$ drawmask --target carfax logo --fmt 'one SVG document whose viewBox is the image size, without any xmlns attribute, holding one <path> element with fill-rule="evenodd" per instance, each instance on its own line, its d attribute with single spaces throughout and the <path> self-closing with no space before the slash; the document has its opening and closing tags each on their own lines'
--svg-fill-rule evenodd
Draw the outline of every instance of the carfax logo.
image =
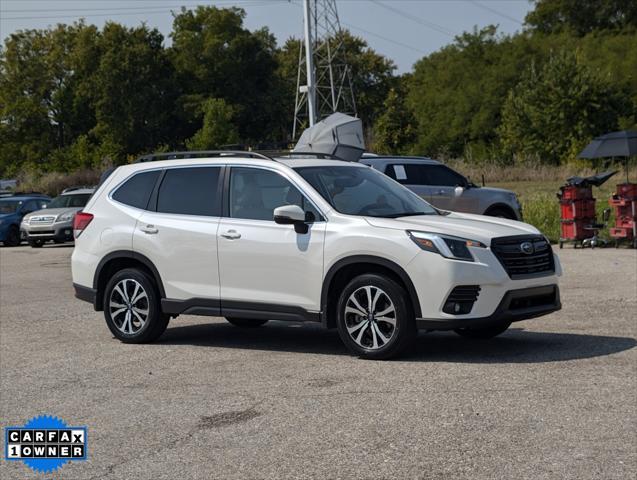
<svg viewBox="0 0 637 480">
<path fill-rule="evenodd" d="M 69 427 L 60 418 L 49 416 L 39 416 L 33 418 L 21 427 L 5 427 L 5 459 L 11 461 L 22 461 L 36 472 L 45 473 L 54 472 L 68 461 L 87 460 L 87 427 Z"/>
</svg>

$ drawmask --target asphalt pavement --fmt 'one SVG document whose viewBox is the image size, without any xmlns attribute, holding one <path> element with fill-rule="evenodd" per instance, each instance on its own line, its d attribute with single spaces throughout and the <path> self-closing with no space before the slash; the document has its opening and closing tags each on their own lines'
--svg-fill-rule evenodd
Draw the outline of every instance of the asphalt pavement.
<svg viewBox="0 0 637 480">
<path fill-rule="evenodd" d="M 365 361 L 348 355 L 335 332 L 306 324 L 271 322 L 259 329 L 243 330 L 216 318 L 183 316 L 173 321 L 158 344 L 128 346 L 113 339 L 102 318 L 89 304 L 73 299 L 70 270 L 71 247 L 50 245 L 44 248 L 0 248 L 0 415 L 2 426 L 22 424 L 35 415 L 56 415 L 72 426 L 88 426 L 88 461 L 65 464 L 54 479 L 285 479 L 289 478 L 346 479 L 635 479 L 637 475 L 637 251 L 624 249 L 582 250 L 564 249 L 560 253 L 565 273 L 561 285 L 563 311 L 515 324 L 505 335 L 489 341 L 468 340 L 451 333 L 420 333 L 414 354 L 396 361 Z M 0 479 L 40 478 L 22 462 L 0 462 Z"/>
</svg>

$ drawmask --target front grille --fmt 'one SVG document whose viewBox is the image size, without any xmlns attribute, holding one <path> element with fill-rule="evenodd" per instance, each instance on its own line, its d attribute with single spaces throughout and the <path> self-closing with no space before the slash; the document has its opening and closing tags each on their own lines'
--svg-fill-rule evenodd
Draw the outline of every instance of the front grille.
<svg viewBox="0 0 637 480">
<path fill-rule="evenodd" d="M 30 225 L 49 225 L 53 224 L 56 217 L 54 216 L 32 216 L 34 217 L 30 217 L 29 222 Z"/>
<path fill-rule="evenodd" d="M 542 236 L 524 236 L 504 237 L 493 239 L 491 245 L 491 249 L 512 279 L 525 278 L 531 276 L 539 276 L 548 275 L 554 272 L 555 268 L 552 249 L 547 240 Z"/>
<path fill-rule="evenodd" d="M 458 286 L 454 288 L 448 297 L 443 307 L 443 312 L 450 314 L 467 314 L 471 312 L 472 308 L 478 297 L 481 289 L 479 285 L 468 285 L 466 286 Z"/>
</svg>

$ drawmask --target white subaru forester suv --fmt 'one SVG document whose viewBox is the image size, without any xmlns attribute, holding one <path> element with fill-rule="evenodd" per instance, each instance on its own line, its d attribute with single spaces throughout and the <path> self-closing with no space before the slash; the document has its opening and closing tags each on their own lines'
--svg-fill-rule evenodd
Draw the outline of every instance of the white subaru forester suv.
<svg viewBox="0 0 637 480">
<path fill-rule="evenodd" d="M 365 165 L 326 158 L 299 158 L 293 155 L 274 159 L 255 153 L 206 152 L 205 158 L 182 158 L 138 163 L 119 167 L 104 181 L 74 222 L 75 248 L 72 257 L 72 272 L 76 298 L 91 302 L 97 311 L 103 310 L 107 325 L 115 337 L 126 343 L 151 342 L 164 333 L 170 318 L 182 314 L 222 316 L 238 327 L 256 327 L 273 320 L 320 322 L 328 328 L 336 328 L 349 351 L 364 358 L 383 359 L 405 352 L 417 335 L 417 330 L 452 330 L 467 338 L 491 338 L 505 331 L 512 322 L 548 314 L 561 308 L 558 285 L 561 267 L 547 239 L 532 226 L 512 220 L 439 211 L 394 180 Z"/>
</svg>

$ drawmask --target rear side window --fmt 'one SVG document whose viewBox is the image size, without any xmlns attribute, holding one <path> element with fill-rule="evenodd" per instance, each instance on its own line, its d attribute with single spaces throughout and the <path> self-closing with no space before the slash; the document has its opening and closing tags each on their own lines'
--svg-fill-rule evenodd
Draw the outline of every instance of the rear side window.
<svg viewBox="0 0 637 480">
<path fill-rule="evenodd" d="M 386 173 L 389 177 L 398 181 L 399 183 L 409 185 L 429 185 L 427 171 L 430 166 L 426 165 L 410 164 L 394 164 L 388 166 Z"/>
<path fill-rule="evenodd" d="M 193 168 L 176 168 L 167 170 L 160 186 L 157 201 L 157 212 L 180 214 L 208 216 L 220 216 L 220 205 L 218 199 L 220 167 L 195 167 Z"/>
<path fill-rule="evenodd" d="M 160 174 L 159 170 L 139 173 L 133 176 L 122 185 L 113 193 L 112 198 L 117 201 L 136 208 L 146 209 L 155 184 Z"/>
</svg>

